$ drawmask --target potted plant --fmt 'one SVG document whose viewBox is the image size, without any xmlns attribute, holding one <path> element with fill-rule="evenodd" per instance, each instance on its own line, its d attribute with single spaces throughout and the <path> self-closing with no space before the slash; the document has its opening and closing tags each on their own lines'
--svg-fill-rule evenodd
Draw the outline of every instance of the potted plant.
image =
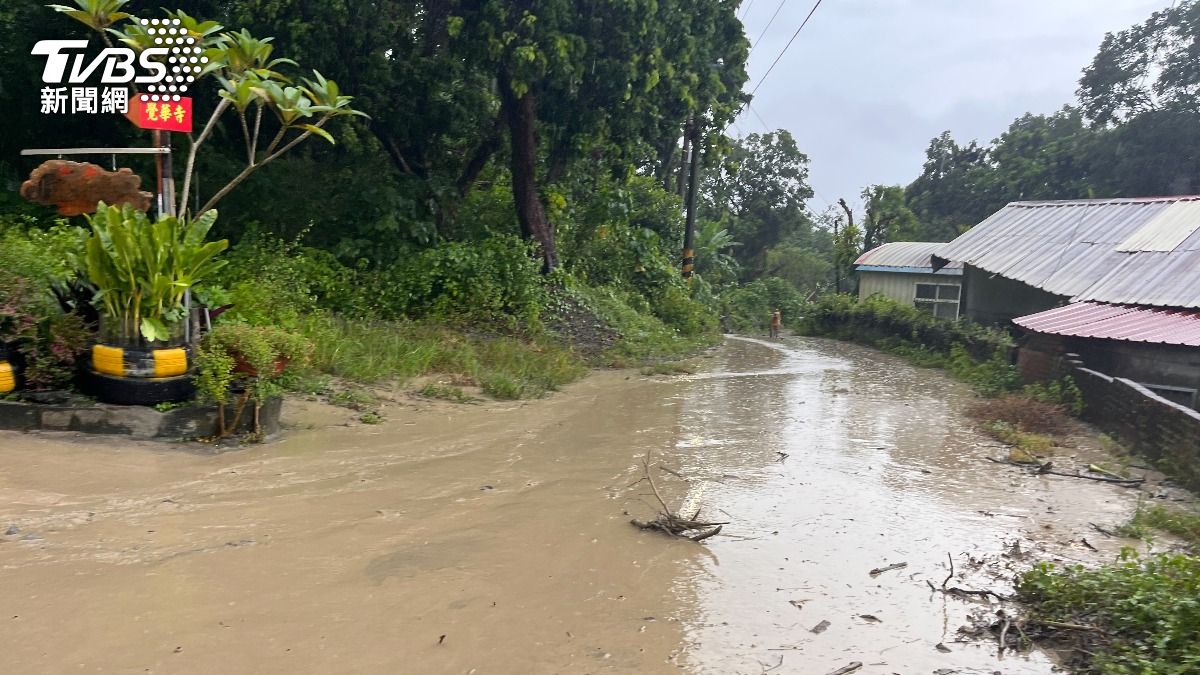
<svg viewBox="0 0 1200 675">
<path fill-rule="evenodd" d="M 87 217 L 93 232 L 86 245 L 85 264 L 86 276 L 96 291 L 94 303 L 100 310 L 100 335 L 92 350 L 91 366 L 94 376 L 100 381 L 95 393 L 99 398 L 116 403 L 152 404 L 185 399 L 192 394 L 187 375 L 190 369 L 190 347 L 184 339 L 185 297 L 190 288 L 225 265 L 215 257 L 229 246 L 227 240 L 204 241 L 217 216 L 215 210 L 188 221 L 169 216 L 155 222 L 128 204 L 118 208 L 101 203 L 94 215 Z"/>
<path fill-rule="evenodd" d="M 260 413 L 263 402 L 283 391 L 279 380 L 291 368 L 307 366 L 311 358 L 313 346 L 306 338 L 276 327 L 239 324 L 220 324 L 204 337 L 196 354 L 196 383 L 198 399 L 217 404 L 218 416 L 217 439 L 228 437 L 236 431 L 248 402 L 253 402 L 253 435 L 262 437 Z M 227 421 L 224 408 L 232 399 L 235 404 L 233 418 Z"/>
</svg>

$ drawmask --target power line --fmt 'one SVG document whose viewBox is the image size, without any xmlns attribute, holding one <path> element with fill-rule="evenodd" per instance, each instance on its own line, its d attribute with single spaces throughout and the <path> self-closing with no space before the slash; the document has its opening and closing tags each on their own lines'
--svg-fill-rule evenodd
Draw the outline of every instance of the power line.
<svg viewBox="0 0 1200 675">
<path fill-rule="evenodd" d="M 754 107 L 747 102 L 747 108 L 749 109 L 762 125 L 764 129 L 764 131 L 769 133 L 771 130 L 770 125 L 767 124 L 763 118 Z"/>
<path fill-rule="evenodd" d="M 743 21 L 748 14 L 750 9 L 753 4 L 754 0 L 748 0 L 745 4 L 741 9 L 741 17 Z"/>
<path fill-rule="evenodd" d="M 763 38 L 786 3 L 788 0 L 781 0 L 781 2 L 760 34 L 753 44 L 748 55 L 752 54 L 754 50 Z"/>
<path fill-rule="evenodd" d="M 750 95 L 752 98 L 766 78 L 770 74 L 796 38 L 806 25 L 822 2 L 822 0 L 817 0 L 804 20 L 780 53 L 773 62 L 766 72 L 755 86 Z"/>
</svg>

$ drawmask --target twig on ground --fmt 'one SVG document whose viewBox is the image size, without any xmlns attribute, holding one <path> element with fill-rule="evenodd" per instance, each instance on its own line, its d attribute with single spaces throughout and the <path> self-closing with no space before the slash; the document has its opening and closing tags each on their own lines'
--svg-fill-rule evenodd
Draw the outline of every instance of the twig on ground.
<svg viewBox="0 0 1200 675">
<path fill-rule="evenodd" d="M 863 664 L 860 662 L 853 662 L 827 674 L 830 675 L 846 675 L 854 672 L 862 668 Z"/>
<path fill-rule="evenodd" d="M 870 576 L 874 577 L 888 571 L 905 568 L 908 564 L 905 562 L 900 562 L 873 569 L 869 573 Z"/>
</svg>

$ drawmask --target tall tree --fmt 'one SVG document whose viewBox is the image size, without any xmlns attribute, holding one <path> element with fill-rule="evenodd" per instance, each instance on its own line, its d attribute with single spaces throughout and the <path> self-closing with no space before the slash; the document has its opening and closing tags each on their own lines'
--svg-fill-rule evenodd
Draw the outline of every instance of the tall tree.
<svg viewBox="0 0 1200 675">
<path fill-rule="evenodd" d="M 791 134 L 784 129 L 769 133 L 756 134 L 734 141 L 722 167 L 706 176 L 703 194 L 702 219 L 725 221 L 732 236 L 743 244 L 734 252 L 750 277 L 760 276 L 765 270 L 767 251 L 800 231 L 812 228 L 805 203 L 814 194 L 808 183 L 808 158 L 800 152 Z"/>
</svg>

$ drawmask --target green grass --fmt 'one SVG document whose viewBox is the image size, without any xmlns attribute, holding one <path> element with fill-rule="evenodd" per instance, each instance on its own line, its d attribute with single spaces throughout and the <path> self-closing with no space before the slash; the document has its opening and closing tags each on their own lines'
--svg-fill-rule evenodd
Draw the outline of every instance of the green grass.
<svg viewBox="0 0 1200 675">
<path fill-rule="evenodd" d="M 1029 457 L 1027 461 L 1035 461 L 1038 456 L 1043 456 L 1051 452 L 1054 445 L 1054 439 L 1047 435 L 1020 431 L 1005 421 L 994 421 L 984 425 L 984 429 L 995 438 L 1017 449 Z"/>
<path fill-rule="evenodd" d="M 382 424 L 385 420 L 383 416 L 374 412 L 366 412 L 361 415 L 359 419 L 363 424 L 374 425 Z"/>
<path fill-rule="evenodd" d="M 703 349 L 719 343 L 722 338 L 716 333 L 691 337 L 684 336 L 647 312 L 640 312 L 631 305 L 629 299 L 610 289 L 581 286 L 572 290 L 597 316 L 620 334 L 621 338 L 617 344 L 603 354 L 600 365 L 616 367 L 631 367 L 654 361 L 676 359 L 690 356 Z"/>
<path fill-rule="evenodd" d="M 416 376 L 436 373 L 461 375 L 480 383 L 485 392 L 498 398 L 534 398 L 585 376 L 588 367 L 581 359 L 560 346 L 536 339 L 524 340 L 505 336 L 473 337 L 447 328 L 398 322 L 345 321 L 326 316 L 308 316 L 300 331 L 315 344 L 314 367 L 318 372 L 364 384 L 392 381 L 402 383 Z"/>
<path fill-rule="evenodd" d="M 1019 577 L 1016 596 L 1029 607 L 1031 615 L 1026 630 L 1042 621 L 1091 626 L 1099 631 L 1065 629 L 1052 637 L 1052 643 L 1060 639 L 1069 647 L 1067 653 L 1082 657 L 1081 662 L 1074 664 L 1076 672 L 1099 673 L 1103 675 L 1132 675 L 1139 674 L 1178 675 L 1200 672 L 1200 557 L 1174 554 L 1159 554 L 1142 559 L 1131 549 L 1125 549 L 1117 562 L 1096 568 L 1077 566 L 1059 568 L 1049 563 L 1042 563 Z"/>
<path fill-rule="evenodd" d="M 1168 508 L 1161 505 L 1155 505 L 1148 508 L 1139 500 L 1138 507 L 1129 521 L 1119 526 L 1116 531 L 1123 536 L 1142 539 L 1148 539 L 1154 530 L 1171 534 L 1194 548 L 1200 547 L 1200 515 L 1194 512 Z"/>
<path fill-rule="evenodd" d="M 366 410 L 373 407 L 379 402 L 375 395 L 368 391 L 361 389 L 352 388 L 333 392 L 329 397 L 329 403 L 359 411 Z"/>
<path fill-rule="evenodd" d="M 416 392 L 418 395 L 426 398 L 444 400 L 460 403 L 473 403 L 479 400 L 467 394 L 462 388 L 455 386 L 436 383 L 428 383 Z"/>
</svg>

